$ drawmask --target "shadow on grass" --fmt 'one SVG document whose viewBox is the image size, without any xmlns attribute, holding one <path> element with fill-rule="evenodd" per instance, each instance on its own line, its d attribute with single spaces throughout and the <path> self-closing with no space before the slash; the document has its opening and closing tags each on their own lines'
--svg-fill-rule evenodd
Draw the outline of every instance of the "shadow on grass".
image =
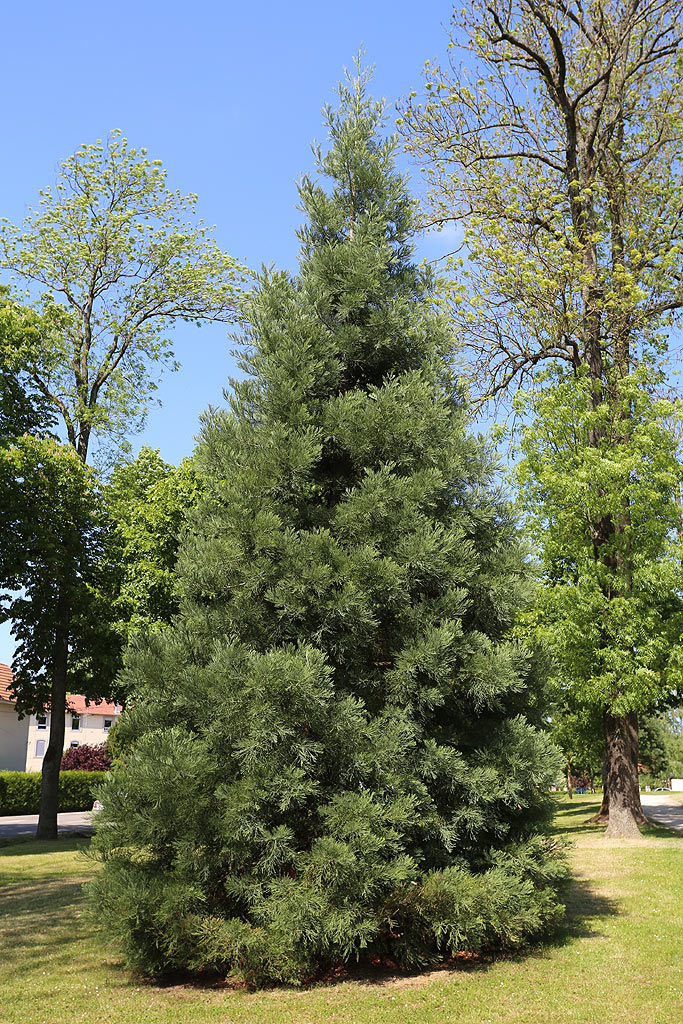
<svg viewBox="0 0 683 1024">
<path fill-rule="evenodd" d="M 571 875 L 566 883 L 562 895 L 565 905 L 565 916 L 553 933 L 547 936 L 541 948 L 555 948 L 565 946 L 578 939 L 595 938 L 602 936 L 601 922 L 619 915 L 618 903 L 603 894 L 597 892 L 583 879 Z"/>
<path fill-rule="evenodd" d="M 548 829 L 550 835 L 560 835 L 571 841 L 576 838 L 592 833 L 597 836 L 604 832 L 605 826 L 592 823 L 591 819 L 598 813 L 601 803 L 599 798 L 592 795 L 590 799 L 578 799 L 576 803 L 568 801 L 565 797 L 564 801 L 556 800 L 556 813 Z"/>
<path fill-rule="evenodd" d="M 570 805 L 561 807 L 558 813 L 561 814 L 562 818 L 571 817 L 592 815 L 593 807 L 597 807 L 600 805 L 586 804 L 573 806 Z M 561 820 L 558 824 L 559 830 L 561 830 Z"/>
<path fill-rule="evenodd" d="M 83 878 L 48 878 L 40 873 L 39 877 L 16 878 L 5 890 L 0 901 L 0 942 L 2 946 L 3 975 L 7 981 L 30 987 L 32 976 L 43 972 L 48 958 L 51 972 L 60 973 L 87 956 L 92 939 L 100 943 L 96 923 L 83 916 L 84 903 Z M 602 922 L 618 914 L 616 903 L 597 892 L 582 878 L 570 877 L 563 888 L 561 898 L 567 907 L 564 919 L 535 945 L 483 954 L 464 953 L 421 970 L 403 971 L 390 961 L 368 960 L 327 969 L 310 978 L 304 988 L 328 987 L 347 982 L 371 986 L 418 985 L 436 973 L 486 972 L 499 961 L 520 961 L 547 957 L 552 950 L 565 947 L 580 939 L 600 938 L 603 933 Z M 150 988 L 165 989 L 176 987 L 192 990 L 240 987 L 218 974 L 189 975 L 184 972 L 173 974 L 163 979 L 135 979 Z M 53 853 L 83 850 L 87 845 L 81 838 L 65 837 L 54 842 L 25 844 L 25 848 L 14 845 L 0 854 Z M 132 976 L 121 963 L 110 962 L 106 968 L 124 984 L 130 984 Z M 671 838 L 671 831 L 654 826 L 648 833 Z M 576 807 L 570 811 L 586 814 L 586 808 Z"/>
<path fill-rule="evenodd" d="M 38 914 L 47 929 L 55 924 L 52 918 L 58 918 L 70 912 L 82 899 L 83 879 L 55 879 L 14 884 L 9 891 L 4 893 L 0 905 L 0 924 L 5 938 L 19 932 L 20 926 L 31 925 Z M 11 922 L 5 927 L 2 922 L 7 918 Z"/>
<path fill-rule="evenodd" d="M 591 834 L 598 838 L 605 835 L 606 827 L 605 823 L 597 824 L 590 819 L 599 811 L 599 803 L 586 802 L 573 806 L 567 803 L 558 805 L 557 813 L 548 829 L 548 834 L 565 836 L 570 842 L 575 838 L 584 837 Z M 663 820 L 648 816 L 648 824 L 640 827 L 641 834 L 645 837 L 656 839 L 670 839 L 676 837 L 681 837 L 681 832 L 669 825 Z M 644 810 L 647 815 L 650 808 L 645 806 Z"/>
<path fill-rule="evenodd" d="M 67 852 L 85 848 L 92 838 L 92 832 L 79 832 L 61 833 L 56 840 L 36 840 L 34 836 L 23 835 L 10 837 L 7 836 L 0 838 L 0 856 L 52 854 L 58 852 Z"/>
<path fill-rule="evenodd" d="M 95 925 L 81 918 L 84 899 L 83 884 L 87 878 L 67 878 L 18 880 L 5 889 L 0 900 L 0 945 L 2 949 L 2 975 L 5 983 L 12 980 L 30 989 L 32 975 L 44 973 L 48 959 L 50 971 L 56 973 L 78 960 L 78 952 L 74 945 L 94 932 Z"/>
<path fill-rule="evenodd" d="M 680 831 L 650 818 L 647 825 L 643 826 L 641 830 L 642 835 L 654 839 L 666 839 L 670 840 L 673 838 L 683 839 L 683 837 Z"/>
<path fill-rule="evenodd" d="M 574 840 L 587 835 L 593 835 L 597 838 L 605 834 L 605 825 L 592 823 L 585 818 L 580 822 L 572 823 L 570 832 L 566 826 L 556 825 L 548 829 L 548 834 L 554 836 L 559 836 L 569 841 L 570 846 Z"/>
</svg>

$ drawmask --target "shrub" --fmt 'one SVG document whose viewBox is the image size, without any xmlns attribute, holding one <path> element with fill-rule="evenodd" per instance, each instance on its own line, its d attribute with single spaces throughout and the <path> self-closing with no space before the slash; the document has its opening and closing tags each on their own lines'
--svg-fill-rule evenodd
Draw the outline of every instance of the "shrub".
<svg viewBox="0 0 683 1024">
<path fill-rule="evenodd" d="M 107 748 L 106 743 L 96 745 L 83 744 L 66 750 L 62 757 L 61 766 L 62 771 L 67 770 L 75 770 L 105 772 L 112 766 L 112 757 Z"/>
<path fill-rule="evenodd" d="M 13 814 L 37 813 L 39 809 L 41 780 L 41 774 L 9 771 L 2 771 L 0 775 L 0 813 L 4 815 Z"/>
<path fill-rule="evenodd" d="M 41 773 L 2 771 L 0 775 L 0 815 L 36 814 L 40 810 Z M 59 800 L 59 812 L 69 812 L 90 810 L 95 798 L 95 793 L 106 775 L 103 771 L 63 771 L 60 775 Z"/>
<path fill-rule="evenodd" d="M 108 733 L 106 743 L 106 750 L 113 763 L 114 762 L 122 761 L 127 753 L 132 749 L 133 743 L 132 739 L 126 732 L 125 727 L 120 717 L 112 726 Z"/>
<path fill-rule="evenodd" d="M 63 812 L 90 810 L 100 785 L 106 776 L 106 772 L 102 771 L 69 770 L 60 773 L 59 810 Z"/>
</svg>

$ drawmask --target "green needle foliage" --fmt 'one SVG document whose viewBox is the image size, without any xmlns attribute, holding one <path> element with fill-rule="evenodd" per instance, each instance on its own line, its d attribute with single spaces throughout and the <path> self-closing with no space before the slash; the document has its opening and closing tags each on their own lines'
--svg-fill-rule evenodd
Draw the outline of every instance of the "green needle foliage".
<svg viewBox="0 0 683 1024">
<path fill-rule="evenodd" d="M 538 656 L 508 635 L 529 586 L 516 525 L 494 485 L 494 465 L 483 440 L 465 434 L 465 417 L 449 367 L 452 338 L 433 302 L 432 276 L 411 262 L 412 202 L 394 165 L 395 140 L 378 138 L 384 107 L 366 97 L 367 71 L 358 77 L 339 87 L 340 109 L 325 109 L 331 147 L 317 162 L 331 189 L 302 178 L 299 195 L 305 212 L 299 277 L 265 273 L 251 305 L 242 381 L 234 382 L 229 409 L 208 412 L 197 458 L 205 489 L 180 556 L 181 610 L 174 624 L 129 655 L 126 672 L 133 690 L 143 693 L 121 727 L 134 746 L 105 787 L 95 846 L 105 866 L 90 890 L 97 916 L 137 970 L 156 975 L 177 968 L 231 972 L 251 983 L 300 982 L 328 964 L 371 955 L 411 968 L 457 952 L 521 943 L 558 915 L 554 883 L 562 865 L 542 830 L 548 811 L 547 790 L 561 768 L 561 758 L 534 722 L 544 675 Z"/>
</svg>

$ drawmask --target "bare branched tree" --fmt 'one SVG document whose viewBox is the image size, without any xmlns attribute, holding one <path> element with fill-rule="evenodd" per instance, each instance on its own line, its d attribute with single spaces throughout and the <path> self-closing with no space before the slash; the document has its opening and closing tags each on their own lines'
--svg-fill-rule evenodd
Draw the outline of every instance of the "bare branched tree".
<svg viewBox="0 0 683 1024">
<path fill-rule="evenodd" d="M 524 380 L 545 358 L 559 359 L 578 369 L 584 363 L 599 380 L 606 354 L 625 367 L 639 354 L 633 347 L 652 342 L 683 305 L 683 188 L 681 182 L 683 139 L 683 82 L 679 73 L 683 25 L 676 0 L 619 3 L 602 0 L 585 9 L 574 0 L 475 0 L 465 16 L 455 16 L 450 68 L 428 67 L 427 98 L 411 97 L 401 122 L 410 151 L 426 160 L 431 184 L 431 224 L 461 223 L 466 254 L 460 281 L 467 284 L 466 294 L 456 296 L 456 319 L 475 358 L 475 385 L 478 396 L 495 396 Z"/>
</svg>

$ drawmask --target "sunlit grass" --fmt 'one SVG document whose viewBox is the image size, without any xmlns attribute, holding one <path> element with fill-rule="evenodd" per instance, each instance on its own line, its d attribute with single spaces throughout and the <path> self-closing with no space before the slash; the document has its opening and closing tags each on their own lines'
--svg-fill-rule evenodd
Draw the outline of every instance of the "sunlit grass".
<svg viewBox="0 0 683 1024">
<path fill-rule="evenodd" d="M 0 848 L 0 1024 L 53 1024 L 83 1020 L 96 1024 L 290 1024 L 398 1024 L 404 1022 L 475 1024 L 680 1024 L 683 1019 L 683 840 L 664 829 L 648 828 L 640 841 L 604 841 L 601 830 L 584 823 L 595 806 L 595 797 L 577 797 L 572 802 L 559 798 L 557 828 L 576 840 L 571 855 L 574 877 L 569 892 L 567 922 L 548 944 L 522 955 L 459 969 L 434 971 L 418 977 L 358 977 L 299 991 L 273 990 L 254 994 L 227 988 L 150 985 L 128 976 L 113 951 L 104 949 L 98 928 L 83 915 L 82 883 L 97 867 L 82 854 L 88 840 L 67 838 L 51 844 L 21 843 Z"/>
</svg>

